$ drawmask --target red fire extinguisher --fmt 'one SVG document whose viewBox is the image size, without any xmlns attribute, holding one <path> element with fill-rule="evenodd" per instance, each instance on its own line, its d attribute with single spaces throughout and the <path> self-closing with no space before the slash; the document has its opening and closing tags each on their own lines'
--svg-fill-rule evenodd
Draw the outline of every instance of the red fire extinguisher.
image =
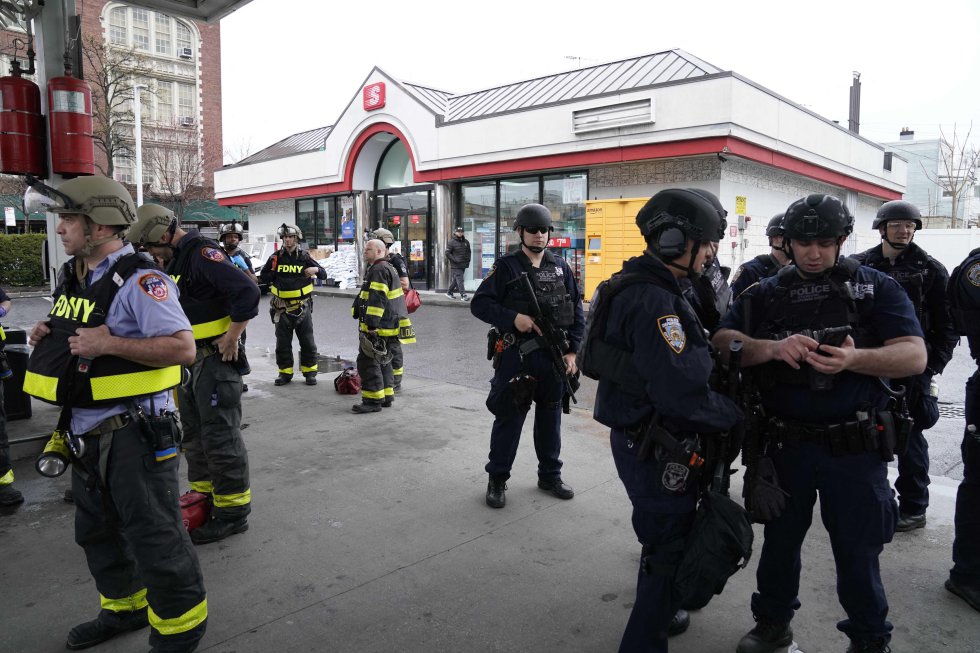
<svg viewBox="0 0 980 653">
<path fill-rule="evenodd" d="M 46 166 L 44 124 L 41 108 L 39 87 L 31 81 L 17 75 L 0 78 L 0 173 L 27 175 L 46 177 Z"/>
<path fill-rule="evenodd" d="M 48 83 L 49 116 L 52 168 L 53 173 L 63 175 L 94 175 L 94 146 L 91 90 L 87 83 L 74 77 L 64 76 L 50 79 Z"/>
</svg>

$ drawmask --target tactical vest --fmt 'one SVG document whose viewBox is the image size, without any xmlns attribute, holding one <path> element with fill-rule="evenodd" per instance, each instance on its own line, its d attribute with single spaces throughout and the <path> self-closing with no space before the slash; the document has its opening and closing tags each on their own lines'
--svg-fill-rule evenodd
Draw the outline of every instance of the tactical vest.
<svg viewBox="0 0 980 653">
<path fill-rule="evenodd" d="M 958 334 L 967 336 L 972 358 L 980 361 L 980 308 L 971 302 L 965 303 L 960 287 L 962 276 L 968 274 L 968 282 L 975 286 L 980 287 L 980 268 L 973 270 L 974 266 L 980 262 L 980 247 L 970 252 L 964 261 L 954 269 L 950 276 L 948 286 L 948 296 L 950 304 L 950 310 L 955 328 Z"/>
<path fill-rule="evenodd" d="M 545 318 L 558 328 L 568 328 L 574 324 L 575 308 L 564 282 L 565 269 L 553 258 L 549 261 L 550 254 L 546 254 L 542 261 L 541 267 L 537 268 L 521 261 L 521 265 L 527 273 L 534 289 L 538 304 Z M 518 277 L 507 284 L 504 297 L 501 303 L 504 307 L 526 315 L 534 315 L 533 302 Z"/>
<path fill-rule="evenodd" d="M 305 268 L 301 256 L 301 251 L 298 247 L 294 255 L 287 255 L 284 250 L 280 250 L 273 258 L 272 271 L 276 276 L 270 285 L 270 293 L 285 300 L 303 300 L 313 292 L 313 281 L 303 273 Z M 283 260 L 285 254 L 290 260 Z"/>
<path fill-rule="evenodd" d="M 147 366 L 116 356 L 100 356 L 89 362 L 72 354 L 68 340 L 81 327 L 91 328 L 103 325 L 110 306 L 118 291 L 137 270 L 160 270 L 152 263 L 136 253 L 122 256 L 97 282 L 83 289 L 76 276 L 73 259 L 66 263 L 62 271 L 63 281 L 54 294 L 54 304 L 48 316 L 49 334 L 40 340 L 30 357 L 24 383 L 25 392 L 47 403 L 81 408 L 116 403 L 125 398 L 151 395 L 176 386 L 181 381 L 181 366 L 177 365 L 159 368 Z"/>
<path fill-rule="evenodd" d="M 872 267 L 888 275 L 897 281 L 909 297 L 921 326 L 923 332 L 927 332 L 931 325 L 931 314 L 924 309 L 925 297 L 935 281 L 935 275 L 930 265 L 931 257 L 920 248 L 916 247 L 905 255 L 897 266 L 890 265 L 890 260 L 886 257 L 874 260 L 867 260 L 871 257 L 859 258 L 862 264 Z"/>
<path fill-rule="evenodd" d="M 201 256 L 202 248 L 210 247 L 225 252 L 217 243 L 207 238 L 196 236 L 180 248 L 180 252 L 168 268 L 171 277 L 175 282 L 180 292 L 180 303 L 191 324 L 195 340 L 200 344 L 211 341 L 227 332 L 231 323 L 231 307 L 230 298 L 224 293 L 215 293 L 208 297 L 197 297 L 193 290 L 193 284 L 207 283 L 199 278 L 191 261 L 193 256 Z"/>
<path fill-rule="evenodd" d="M 883 344 L 869 330 L 874 297 L 872 288 L 870 293 L 860 288 L 855 293 L 854 278 L 860 264 L 854 259 L 842 258 L 830 272 L 817 278 L 802 278 L 794 265 L 785 266 L 776 275 L 777 285 L 762 308 L 758 325 L 749 335 L 754 338 L 780 340 L 803 331 L 848 326 L 853 330 L 851 334 L 857 348 L 877 347 Z M 803 365 L 799 371 L 780 361 L 771 361 L 760 366 L 758 379 L 769 384 L 805 385 L 809 383 L 809 365 Z M 750 310 L 760 310 L 754 304 Z"/>
<path fill-rule="evenodd" d="M 770 254 L 763 254 L 755 257 L 754 260 L 761 264 L 764 270 L 759 279 L 767 278 L 777 273 L 780 267 Z"/>
</svg>

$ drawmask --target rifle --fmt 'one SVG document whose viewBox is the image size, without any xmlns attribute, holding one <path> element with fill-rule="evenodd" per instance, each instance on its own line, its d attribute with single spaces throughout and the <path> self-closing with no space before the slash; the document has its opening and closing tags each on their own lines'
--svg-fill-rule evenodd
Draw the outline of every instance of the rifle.
<svg viewBox="0 0 980 653">
<path fill-rule="evenodd" d="M 531 316 L 541 331 L 542 336 L 547 344 L 547 352 L 558 378 L 562 380 L 566 392 L 573 402 L 577 404 L 577 400 L 570 382 L 564 357 L 567 341 L 564 335 L 544 314 L 539 304 L 529 276 L 525 271 L 519 278 L 519 282 L 529 296 L 533 313 Z"/>
<path fill-rule="evenodd" d="M 742 340 L 732 340 L 729 346 L 729 358 L 727 372 L 727 378 L 725 383 L 727 394 L 736 404 L 740 403 L 740 395 L 742 391 L 741 382 L 741 360 L 743 344 Z M 727 496 L 730 483 L 730 469 L 728 461 L 728 450 L 731 445 L 731 435 L 727 432 L 719 434 L 718 459 L 716 463 L 711 485 L 718 492 Z"/>
</svg>

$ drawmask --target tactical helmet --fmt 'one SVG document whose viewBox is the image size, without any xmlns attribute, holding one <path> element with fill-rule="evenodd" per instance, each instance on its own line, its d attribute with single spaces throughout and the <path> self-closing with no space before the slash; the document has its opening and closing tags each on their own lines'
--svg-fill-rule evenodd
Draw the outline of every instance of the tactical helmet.
<svg viewBox="0 0 980 653">
<path fill-rule="evenodd" d="M 383 228 L 378 228 L 368 234 L 370 238 L 381 240 L 385 245 L 386 247 L 390 247 L 395 241 L 392 232 Z"/>
<path fill-rule="evenodd" d="M 513 228 L 516 231 L 518 227 L 525 228 L 532 227 L 543 227 L 549 229 L 553 229 L 551 211 L 541 204 L 531 203 L 521 207 L 517 213 Z"/>
<path fill-rule="evenodd" d="M 780 237 L 784 235 L 783 221 L 785 213 L 781 212 L 775 215 L 770 219 L 765 232 L 766 236 L 770 238 L 775 237 Z"/>
<path fill-rule="evenodd" d="M 233 222 L 220 225 L 219 232 L 219 241 L 223 241 L 225 236 L 231 234 L 237 235 L 241 239 L 243 236 L 244 231 L 242 225 L 236 222 Z"/>
<path fill-rule="evenodd" d="M 783 221 L 784 237 L 793 240 L 812 240 L 836 238 L 847 236 L 852 232 L 854 219 L 849 210 L 840 199 L 832 195 L 812 194 L 791 204 L 786 210 Z"/>
<path fill-rule="evenodd" d="M 143 204 L 137 211 L 137 220 L 129 229 L 126 234 L 126 238 L 132 243 L 139 246 L 150 246 L 159 245 L 164 234 L 175 232 L 177 221 L 175 214 L 167 208 L 154 204 Z"/>
<path fill-rule="evenodd" d="M 56 190 L 45 186 L 47 196 L 54 202 L 46 205 L 45 210 L 58 214 L 83 214 L 97 224 L 110 226 L 114 225 L 123 226 L 132 224 L 136 219 L 136 207 L 129 193 L 121 183 L 103 176 L 83 176 L 67 181 Z"/>
<path fill-rule="evenodd" d="M 658 192 L 641 208 L 636 217 L 636 223 L 645 239 L 649 242 L 653 236 L 657 242 L 657 249 L 663 255 L 669 257 L 678 256 L 684 252 L 687 240 L 718 242 L 724 234 L 727 224 L 726 218 L 727 212 L 716 197 L 711 192 L 692 188 L 673 188 Z"/>
<path fill-rule="evenodd" d="M 297 237 L 297 240 L 302 240 L 303 236 L 302 231 L 295 225 L 283 223 L 277 230 L 277 235 L 280 239 L 289 235 Z"/>
<path fill-rule="evenodd" d="M 918 208 L 909 202 L 902 200 L 895 200 L 884 203 L 879 209 L 873 222 L 872 228 L 877 229 L 881 226 L 890 221 L 914 221 L 917 230 L 922 229 L 921 213 Z"/>
</svg>

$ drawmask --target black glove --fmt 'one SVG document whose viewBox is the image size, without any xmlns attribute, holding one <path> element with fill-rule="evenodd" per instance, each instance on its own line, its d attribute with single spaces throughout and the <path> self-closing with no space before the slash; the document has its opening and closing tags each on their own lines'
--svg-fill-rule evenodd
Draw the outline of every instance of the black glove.
<svg viewBox="0 0 980 653">
<path fill-rule="evenodd" d="M 779 517 L 785 507 L 785 501 L 790 495 L 779 487 L 777 474 L 771 458 L 761 457 L 746 474 L 746 484 L 743 489 L 743 497 L 746 501 L 746 507 L 755 522 L 766 522 Z"/>
</svg>

